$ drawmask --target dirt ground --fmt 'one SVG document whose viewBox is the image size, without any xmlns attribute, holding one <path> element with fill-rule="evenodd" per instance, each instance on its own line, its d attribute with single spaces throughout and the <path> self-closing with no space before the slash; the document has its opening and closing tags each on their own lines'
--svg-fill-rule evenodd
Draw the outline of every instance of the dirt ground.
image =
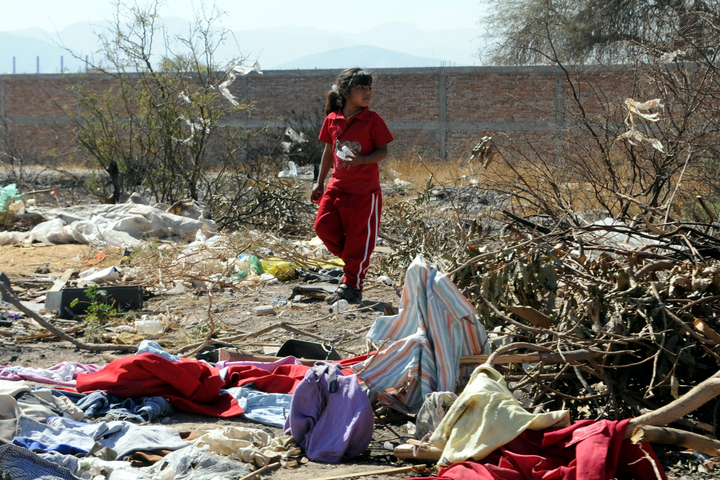
<svg viewBox="0 0 720 480">
<path fill-rule="evenodd" d="M 365 334 L 388 305 L 397 308 L 399 299 L 397 291 L 368 277 L 362 308 L 353 307 L 341 313 L 331 313 L 327 304 L 321 299 L 306 298 L 300 302 L 293 290 L 303 284 L 298 280 L 253 286 L 216 289 L 210 299 L 202 289 L 187 288 L 185 293 L 173 295 L 147 295 L 142 311 L 133 313 L 133 319 L 142 314 L 164 319 L 168 326 L 163 334 L 151 338 L 161 344 L 167 351 L 181 355 L 207 336 L 209 315 L 213 319 L 218 330 L 217 337 L 229 337 L 258 332 L 276 324 L 274 329 L 229 343 L 212 342 L 208 350 L 233 347 L 244 353 L 273 355 L 284 341 L 292 338 L 332 344 L 344 359 L 366 352 Z M 25 301 L 42 300 L 42 294 L 65 270 L 72 268 L 79 272 L 91 267 L 100 251 L 84 245 L 45 245 L 0 246 L 0 269 L 9 277 L 14 289 Z M 397 441 L 397 433 L 405 437 L 407 418 L 382 419 L 391 423 L 389 429 L 378 422 L 370 448 L 360 458 L 334 465 L 309 462 L 295 468 L 277 468 L 264 474 L 264 478 L 303 480 L 313 478 L 351 476 L 356 473 L 398 468 L 412 465 L 394 457 L 386 442 Z M 44 368 L 66 361 L 104 365 L 118 356 L 127 355 L 121 352 L 94 352 L 76 349 L 71 343 L 52 339 L 29 341 L 6 335 L 0 335 L 0 365 L 20 365 Z M 202 424 L 236 425 L 263 429 L 275 435 L 282 435 L 281 430 L 238 418 L 220 419 L 178 412 L 162 422 L 181 431 L 192 430 Z M 99 268 L 118 265 L 132 266 L 132 256 L 124 258 L 122 249 L 102 249 L 106 258 L 94 265 Z M 374 474 L 367 478 L 405 478 L 419 475 L 410 471 L 393 475 Z M 274 306 L 275 314 L 254 316 L 253 307 Z M 26 320 L 23 324 L 28 335 L 39 334 L 43 329 Z M 118 324 L 131 322 L 132 318 L 117 315 Z M 76 322 L 65 320 L 57 326 L 70 327 Z"/>
</svg>

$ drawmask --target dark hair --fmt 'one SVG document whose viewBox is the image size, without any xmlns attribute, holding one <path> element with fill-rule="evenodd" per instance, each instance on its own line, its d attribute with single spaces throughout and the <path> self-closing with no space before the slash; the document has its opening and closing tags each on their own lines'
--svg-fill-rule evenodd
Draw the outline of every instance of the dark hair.
<svg viewBox="0 0 720 480">
<path fill-rule="evenodd" d="M 325 111 L 326 115 L 339 109 L 345 107 L 346 99 L 343 94 L 349 95 L 353 86 L 362 85 L 372 85 L 372 77 L 371 73 L 358 67 L 344 69 L 339 75 L 336 82 L 338 93 L 331 89 L 327 94 L 326 100 Z"/>
</svg>

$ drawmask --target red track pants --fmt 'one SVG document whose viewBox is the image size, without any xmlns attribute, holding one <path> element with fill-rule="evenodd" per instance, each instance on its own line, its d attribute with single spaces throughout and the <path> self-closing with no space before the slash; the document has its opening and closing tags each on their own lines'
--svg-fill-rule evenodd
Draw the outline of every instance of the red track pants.
<svg viewBox="0 0 720 480">
<path fill-rule="evenodd" d="M 342 259 L 345 264 L 343 282 L 354 288 L 362 290 L 364 279 L 370 263 L 370 257 L 375 247 L 379 226 L 382 202 L 381 190 L 371 194 L 353 194 L 334 189 L 327 189 L 321 199 L 314 227 L 317 234 L 331 253 Z"/>
</svg>

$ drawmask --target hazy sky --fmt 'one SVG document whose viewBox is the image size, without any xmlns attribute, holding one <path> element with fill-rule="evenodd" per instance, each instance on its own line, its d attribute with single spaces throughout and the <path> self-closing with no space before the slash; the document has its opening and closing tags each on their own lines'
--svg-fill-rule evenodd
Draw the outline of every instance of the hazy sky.
<svg viewBox="0 0 720 480">
<path fill-rule="evenodd" d="M 312 26 L 333 31 L 361 31 L 389 22 L 403 22 L 415 24 L 420 29 L 429 31 L 451 28 L 476 28 L 478 20 L 485 10 L 480 0 L 362 0 L 358 1 L 326 0 L 217 0 L 214 5 L 229 14 L 221 21 L 225 27 L 234 30 L 251 30 L 257 28 L 287 25 Z M 0 31 L 10 31 L 33 27 L 39 27 L 51 32 L 63 29 L 76 21 L 96 21 L 112 17 L 112 1 L 107 0 L 0 0 Z M 193 8 L 201 5 L 201 1 L 181 0 L 167 0 L 161 11 L 161 16 L 172 16 L 192 19 Z M 212 5 L 212 1 L 205 1 L 205 5 Z"/>
</svg>

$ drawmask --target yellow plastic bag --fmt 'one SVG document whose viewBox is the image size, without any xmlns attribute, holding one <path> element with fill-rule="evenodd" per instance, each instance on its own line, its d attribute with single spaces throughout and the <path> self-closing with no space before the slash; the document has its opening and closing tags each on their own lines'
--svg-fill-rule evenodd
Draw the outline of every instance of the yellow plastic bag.
<svg viewBox="0 0 720 480">
<path fill-rule="evenodd" d="M 291 279 L 295 277 L 295 270 L 299 266 L 292 262 L 275 258 L 265 259 L 260 261 L 264 272 L 274 275 L 277 279 L 282 281 Z"/>
<path fill-rule="evenodd" d="M 264 272 L 273 274 L 278 280 L 285 281 L 296 277 L 296 269 L 302 267 L 297 263 L 277 258 L 269 258 L 260 261 Z M 325 268 L 334 268 L 341 267 L 345 264 L 339 259 L 335 259 L 329 262 L 325 261 L 317 261 L 311 260 L 306 262 L 306 264 L 320 269 Z"/>
</svg>

